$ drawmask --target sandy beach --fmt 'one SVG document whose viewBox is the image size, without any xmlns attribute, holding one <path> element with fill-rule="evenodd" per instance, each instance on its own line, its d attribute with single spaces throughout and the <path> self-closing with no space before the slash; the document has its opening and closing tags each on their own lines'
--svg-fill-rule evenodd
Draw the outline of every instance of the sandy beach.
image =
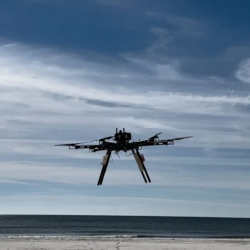
<svg viewBox="0 0 250 250">
<path fill-rule="evenodd" d="M 28 249 L 37 250 L 102 250 L 120 250 L 124 249 L 129 250 L 172 250 L 214 250 L 212 249 L 221 250 L 250 250 L 250 239 L 117 239 L 119 238 L 113 239 L 58 239 L 60 238 L 52 239 L 36 239 L 32 238 L 20 239 L 8 239 L 2 238 L 0 241 L 0 250 L 24 250 Z"/>
</svg>

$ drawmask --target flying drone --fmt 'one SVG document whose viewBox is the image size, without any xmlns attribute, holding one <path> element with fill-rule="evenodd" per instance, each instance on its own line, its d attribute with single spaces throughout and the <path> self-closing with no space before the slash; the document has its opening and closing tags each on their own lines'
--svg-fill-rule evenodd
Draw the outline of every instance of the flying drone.
<svg viewBox="0 0 250 250">
<path fill-rule="evenodd" d="M 150 177 L 144 164 L 145 160 L 144 155 L 138 151 L 143 147 L 148 146 L 171 145 L 173 145 L 176 141 L 193 137 L 191 136 L 180 137 L 168 139 L 159 139 L 160 132 L 145 140 L 131 141 L 132 137 L 131 133 L 125 131 L 124 127 L 123 130 L 116 129 L 116 133 L 112 136 L 105 137 L 98 140 L 98 144 L 71 143 L 62 144 L 58 144 L 54 146 L 66 146 L 70 149 L 88 149 L 92 152 L 103 151 L 101 150 L 106 150 L 106 153 L 103 158 L 101 163 L 102 165 L 101 173 L 100 174 L 97 185 L 102 185 L 103 181 L 109 162 L 111 154 L 113 151 L 117 153 L 121 151 L 127 152 L 131 151 L 134 157 L 145 183 L 150 183 L 151 181 Z"/>
</svg>

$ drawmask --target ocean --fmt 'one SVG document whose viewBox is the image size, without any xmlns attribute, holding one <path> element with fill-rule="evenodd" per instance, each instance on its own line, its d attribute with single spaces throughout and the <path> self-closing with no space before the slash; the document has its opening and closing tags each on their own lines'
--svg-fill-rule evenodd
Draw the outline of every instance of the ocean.
<svg viewBox="0 0 250 250">
<path fill-rule="evenodd" d="M 149 237 L 176 238 L 180 237 L 197 238 L 250 238 L 250 219 L 238 218 L 212 218 L 190 217 L 162 217 L 140 216 L 80 216 L 76 215 L 72 216 L 66 215 L 0 215 L 0 238 L 7 237 L 11 238 L 14 237 L 127 237 L 138 238 Z"/>
</svg>

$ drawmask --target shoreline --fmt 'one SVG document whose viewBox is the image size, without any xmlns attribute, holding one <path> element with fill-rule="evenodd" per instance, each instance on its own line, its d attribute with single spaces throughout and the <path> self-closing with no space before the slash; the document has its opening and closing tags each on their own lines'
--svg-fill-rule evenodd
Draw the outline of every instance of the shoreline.
<svg viewBox="0 0 250 250">
<path fill-rule="evenodd" d="M 129 250 L 149 250 L 153 249 L 160 250 L 179 250 L 183 249 L 190 250 L 196 249 L 203 250 L 211 250 L 215 249 L 226 250 L 245 250 L 250 249 L 250 239 L 240 238 L 230 238 L 232 239 L 224 238 L 219 239 L 217 238 L 211 238 L 207 239 L 201 238 L 134 238 L 99 238 L 85 237 L 77 238 L 53 237 L 54 236 L 46 238 L 25 237 L 19 238 L 8 238 L 1 237 L 0 242 L 1 250 L 18 250 L 20 249 L 25 250 L 32 249 L 55 250 L 59 249 L 76 250 L 107 250 L 105 249 L 114 250 L 120 250 L 124 249 Z"/>
<path fill-rule="evenodd" d="M 114 240 L 118 239 L 122 240 L 122 239 L 126 240 L 139 239 L 144 240 L 142 239 L 159 240 L 169 240 L 173 239 L 178 240 L 176 239 L 183 240 L 189 239 L 196 240 L 238 240 L 249 240 L 250 242 L 250 236 L 193 236 L 195 235 L 185 236 L 187 235 L 181 236 L 176 235 L 170 236 L 161 236 L 139 235 L 72 235 L 68 234 L 64 235 L 42 234 L 33 235 L 15 234 L 16 235 L 10 234 L 0 234 L 0 240 L 3 239 L 28 239 L 30 240 L 34 239 L 61 240 Z"/>
</svg>

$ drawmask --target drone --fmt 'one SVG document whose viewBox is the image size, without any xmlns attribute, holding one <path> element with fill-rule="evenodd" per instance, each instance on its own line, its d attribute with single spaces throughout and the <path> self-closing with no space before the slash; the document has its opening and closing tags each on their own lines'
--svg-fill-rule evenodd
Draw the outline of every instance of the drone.
<svg viewBox="0 0 250 250">
<path fill-rule="evenodd" d="M 147 139 L 143 140 L 131 141 L 132 137 L 131 133 L 125 131 L 125 129 L 119 131 L 116 127 L 116 133 L 112 136 L 105 137 L 98 140 L 98 144 L 85 144 L 81 142 L 77 143 L 58 144 L 54 146 L 65 146 L 71 149 L 88 149 L 92 152 L 94 152 L 106 150 L 106 154 L 104 155 L 101 163 L 102 165 L 101 173 L 100 174 L 97 185 L 102 185 L 103 181 L 109 162 L 111 155 L 112 151 L 119 153 L 120 151 L 129 152 L 131 151 L 138 166 L 140 172 L 146 184 L 147 183 L 152 183 L 144 163 L 145 162 L 145 158 L 143 154 L 138 151 L 143 147 L 149 146 L 170 145 L 174 145 L 175 141 L 176 141 L 193 137 L 191 136 L 180 137 L 168 139 L 159 139 L 159 135 L 163 133 L 160 132 Z"/>
</svg>

